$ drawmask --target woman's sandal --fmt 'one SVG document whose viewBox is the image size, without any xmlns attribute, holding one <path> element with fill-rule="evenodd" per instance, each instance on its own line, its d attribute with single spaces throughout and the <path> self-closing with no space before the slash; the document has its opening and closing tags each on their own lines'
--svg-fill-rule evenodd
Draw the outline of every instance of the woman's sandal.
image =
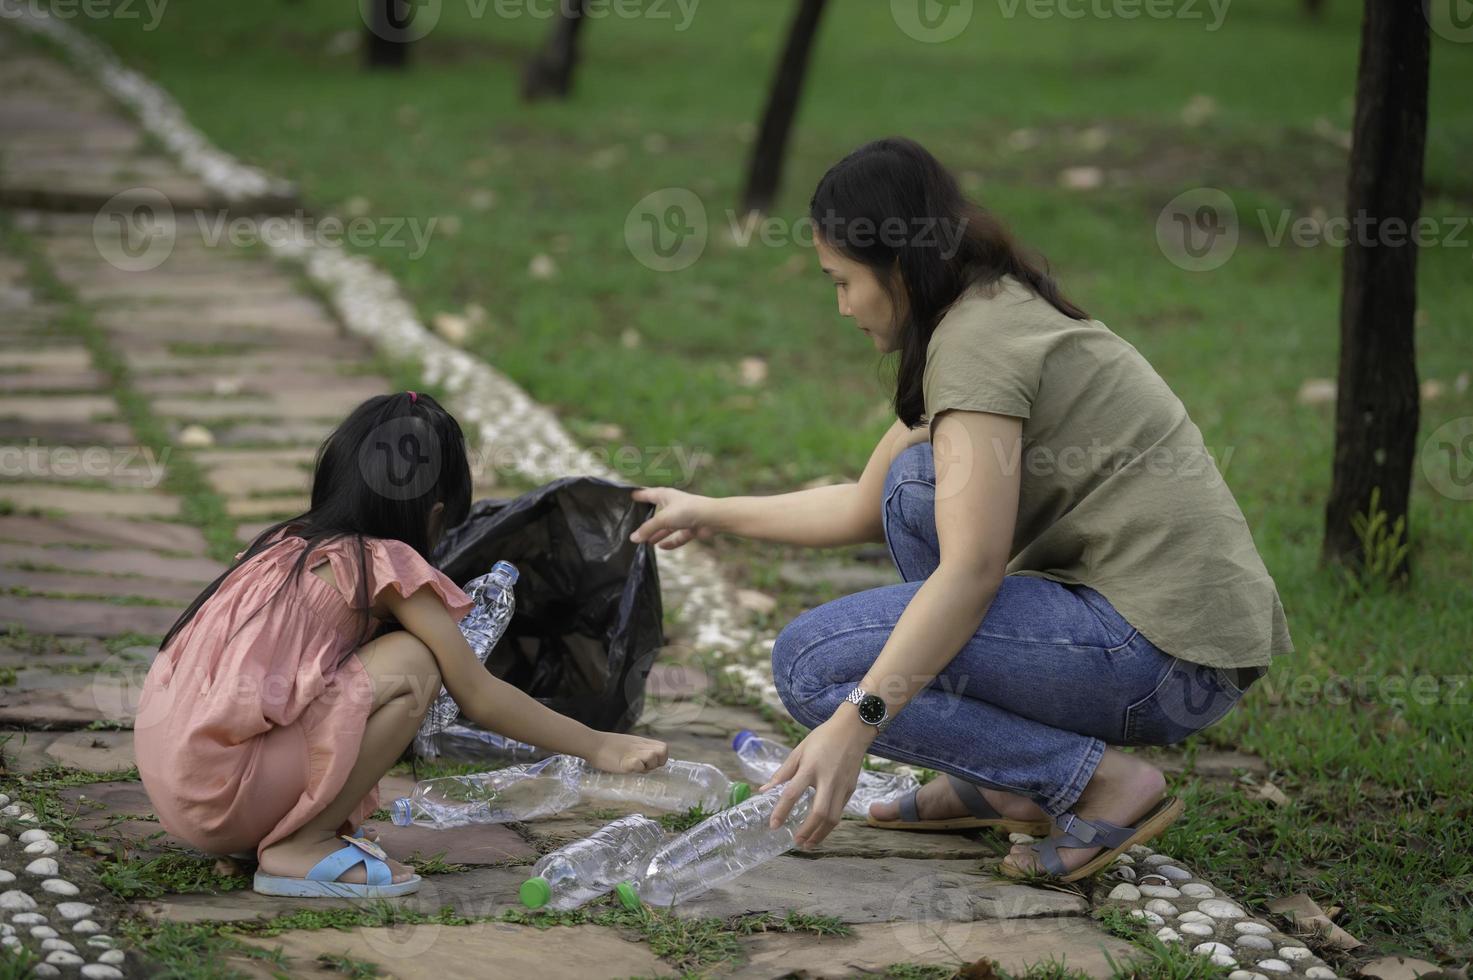
<svg viewBox="0 0 1473 980">
<path fill-rule="evenodd" d="M 417 874 L 402 882 L 395 882 L 384 851 L 375 843 L 344 835 L 340 839 L 349 842 L 346 846 L 322 859 L 302 878 L 267 874 L 257 870 L 252 887 L 257 893 L 278 896 L 376 899 L 396 897 L 417 892 L 423 879 Z M 338 881 L 342 874 L 361 863 L 365 868 L 367 883 L 351 883 Z"/>
<path fill-rule="evenodd" d="M 991 806 L 976 786 L 948 773 L 944 774 L 971 816 L 942 819 L 922 820 L 918 817 L 916 798 L 919 790 L 912 790 L 898 799 L 900 820 L 878 820 L 867 814 L 866 823 L 870 826 L 887 829 L 931 831 L 950 831 L 978 828 L 991 828 L 1010 833 L 1015 832 L 1040 835 L 1048 832 L 1052 825 L 1049 820 L 1025 820 L 1004 817 Z"/>
<path fill-rule="evenodd" d="M 1070 811 L 1061 814 L 1052 822 L 1058 830 L 1044 840 L 1027 846 L 1044 868 L 1044 872 L 1026 871 L 1007 864 L 1000 865 L 999 870 L 1008 877 L 1019 878 L 1045 873 L 1067 883 L 1093 875 L 1107 868 L 1117 857 L 1131 846 L 1156 837 L 1183 812 L 1184 806 L 1181 798 L 1168 794 L 1134 826 L 1123 827 L 1105 820 L 1084 818 Z M 1089 861 L 1072 871 L 1066 871 L 1058 854 L 1058 847 L 1101 847 L 1106 848 Z"/>
</svg>

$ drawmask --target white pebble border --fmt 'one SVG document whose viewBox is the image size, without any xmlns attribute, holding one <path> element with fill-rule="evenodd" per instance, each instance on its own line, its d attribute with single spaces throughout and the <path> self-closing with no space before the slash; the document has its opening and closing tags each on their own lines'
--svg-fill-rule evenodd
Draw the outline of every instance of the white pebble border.
<svg viewBox="0 0 1473 980">
<path fill-rule="evenodd" d="M 1283 934 L 1265 923 L 1252 919 L 1243 907 L 1168 856 L 1157 853 L 1143 845 L 1134 845 L 1101 875 L 1095 894 L 1096 899 L 1124 909 L 1128 915 L 1149 925 L 1160 942 L 1182 944 L 1220 966 L 1233 968 L 1228 980 L 1273 980 L 1301 976 L 1314 980 L 1338 980 L 1336 973 L 1297 938 Z"/>
<path fill-rule="evenodd" d="M 24 884 L 0 891 L 0 921 L 0 940 L 0 945 L 16 950 L 27 948 L 37 957 L 33 975 L 43 977 L 79 974 L 93 980 L 116 980 L 125 976 L 121 968 L 127 957 L 90 917 L 98 912 L 93 905 L 81 901 L 62 900 L 79 894 L 80 889 L 72 882 L 54 876 L 61 872 L 57 860 L 49 856 L 31 860 L 25 864 L 26 878 L 23 883 L 5 866 L 19 866 L 38 844 L 49 844 L 56 852 L 60 850 L 47 831 L 33 827 L 14 839 L 0 833 L 0 872 L 7 875 L 2 884 Z M 0 793 L 0 812 L 14 819 L 34 815 L 26 804 L 12 804 L 8 797 Z M 70 939 L 62 936 L 63 929 L 72 932 Z"/>
</svg>

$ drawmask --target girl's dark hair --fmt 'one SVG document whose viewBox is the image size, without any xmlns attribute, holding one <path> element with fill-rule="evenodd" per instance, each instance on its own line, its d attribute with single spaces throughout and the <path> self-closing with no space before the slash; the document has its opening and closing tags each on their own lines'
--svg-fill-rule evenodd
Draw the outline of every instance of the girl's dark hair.
<svg viewBox="0 0 1473 980">
<path fill-rule="evenodd" d="M 463 433 L 455 419 L 428 394 L 401 392 L 370 397 L 351 412 L 321 444 L 315 458 L 310 510 L 262 530 L 234 564 L 199 594 L 168 631 L 159 647 L 162 651 L 231 573 L 267 547 L 276 532 L 297 524 L 291 534 L 307 540 L 288 581 L 300 575 L 315 545 L 347 536 L 358 538 L 360 636 L 366 642 L 369 617 L 364 537 L 393 539 L 406 543 L 427 560 L 436 542 L 429 539 L 430 511 L 438 501 L 445 505 L 438 525 L 441 532 L 464 522 L 471 506 L 472 480 Z M 287 591 L 276 590 L 267 604 Z"/>
<path fill-rule="evenodd" d="M 872 269 L 898 311 L 908 308 L 899 325 L 899 358 L 894 406 L 897 417 L 913 429 L 924 417 L 922 382 L 928 344 L 942 316 L 967 288 L 977 284 L 987 288 L 1009 273 L 1068 317 L 1085 321 L 1090 317 L 1066 298 L 1048 272 L 1046 259 L 1030 257 L 998 218 L 963 195 L 956 180 L 931 153 L 911 139 L 895 137 L 876 140 L 859 147 L 830 168 L 820 181 L 809 205 L 817 236 L 835 251 Z M 897 272 L 905 305 L 893 275 Z"/>
</svg>

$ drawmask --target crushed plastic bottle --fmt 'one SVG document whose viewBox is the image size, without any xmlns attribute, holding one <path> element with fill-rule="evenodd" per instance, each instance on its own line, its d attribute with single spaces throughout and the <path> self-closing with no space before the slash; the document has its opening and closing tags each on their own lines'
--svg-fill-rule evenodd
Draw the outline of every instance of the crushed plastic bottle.
<svg viewBox="0 0 1473 980">
<path fill-rule="evenodd" d="M 520 887 L 519 898 L 529 908 L 572 909 L 615 889 L 625 906 L 638 907 L 638 899 L 629 882 L 642 874 L 654 852 L 662 845 L 665 835 L 660 825 L 642 814 L 632 814 L 608 824 L 587 837 L 544 856 L 532 867 L 533 874 Z"/>
<path fill-rule="evenodd" d="M 814 797 L 814 787 L 807 787 L 795 803 L 784 824 L 774 830 L 768 825 L 786 782 L 711 817 L 660 847 L 652 856 L 643 875 L 630 888 L 642 902 L 665 907 L 693 898 L 741 875 L 794 847 L 794 832 L 806 818 Z"/>
<path fill-rule="evenodd" d="M 761 786 L 773 777 L 791 752 L 790 748 L 777 741 L 760 737 L 750 730 L 744 729 L 733 738 L 732 746 L 738 757 L 741 770 L 754 785 Z M 845 814 L 862 818 L 868 816 L 870 804 L 891 801 L 920 786 L 917 779 L 911 775 L 861 769 L 855 790 L 844 807 Z"/>
<path fill-rule="evenodd" d="M 554 756 L 540 762 L 515 766 L 489 772 L 424 780 L 417 784 L 411 796 L 396 799 L 391 806 L 391 818 L 396 825 L 405 826 L 412 824 L 440 829 L 476 824 L 489 824 L 536 819 L 559 812 L 576 804 L 580 794 L 572 773 L 558 762 L 563 756 Z"/>
<path fill-rule="evenodd" d="M 699 806 L 708 813 L 741 803 L 751 795 L 751 786 L 743 781 L 732 781 L 716 767 L 703 763 L 671 759 L 658 768 L 642 772 L 616 773 L 596 769 L 581 758 L 568 756 L 568 768 L 576 774 L 576 782 L 585 801 L 631 804 L 677 812 Z"/>
<path fill-rule="evenodd" d="M 554 753 L 500 734 L 464 724 L 452 724 L 442 730 L 427 734 L 423 731 L 415 738 L 415 754 L 422 758 L 467 763 L 495 762 L 520 763 L 544 760 Z"/>
<path fill-rule="evenodd" d="M 459 628 L 480 662 L 484 664 L 511 621 L 515 608 L 514 586 L 519 576 L 519 570 L 509 561 L 497 561 L 489 572 L 470 581 L 464 590 L 474 603 L 473 607 L 460 621 Z M 435 743 L 430 737 L 454 724 L 459 716 L 459 707 L 444 686 L 424 718 L 416 738 L 416 752 L 427 757 L 434 757 L 420 751 L 421 747 L 432 749 Z"/>
</svg>

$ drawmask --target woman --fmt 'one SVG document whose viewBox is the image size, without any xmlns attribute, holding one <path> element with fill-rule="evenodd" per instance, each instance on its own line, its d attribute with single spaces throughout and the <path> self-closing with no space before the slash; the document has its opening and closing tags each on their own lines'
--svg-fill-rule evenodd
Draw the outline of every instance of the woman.
<svg viewBox="0 0 1473 980">
<path fill-rule="evenodd" d="M 1071 881 L 1099 872 L 1129 845 L 1156 837 L 1182 810 L 1158 769 L 1111 746 L 1172 744 L 1220 720 L 1277 656 L 1293 651 L 1282 605 L 1238 507 L 1179 399 L 1136 349 L 1071 302 L 993 216 L 963 197 L 954 178 L 923 148 L 909 139 L 884 139 L 865 145 L 829 169 L 810 203 L 820 265 L 837 289 L 838 307 L 884 353 L 899 353 L 894 424 L 876 447 L 858 482 L 765 497 L 706 498 L 668 488 L 640 488 L 633 497 L 659 506 L 633 536 L 668 549 L 720 532 L 801 545 L 830 546 L 885 541 L 904 582 L 850 595 L 805 612 L 781 631 L 772 650 L 774 684 L 793 717 L 811 729 L 767 786 L 787 781 L 772 824 L 783 821 L 807 787 L 815 787 L 809 815 L 794 836 L 811 848 L 837 824 L 866 752 L 947 772 L 905 800 L 871 807 L 870 824 L 921 829 L 987 826 L 1052 834 L 1044 841 L 1014 847 L 1001 866 L 1007 875 L 1039 873 Z"/>
</svg>

